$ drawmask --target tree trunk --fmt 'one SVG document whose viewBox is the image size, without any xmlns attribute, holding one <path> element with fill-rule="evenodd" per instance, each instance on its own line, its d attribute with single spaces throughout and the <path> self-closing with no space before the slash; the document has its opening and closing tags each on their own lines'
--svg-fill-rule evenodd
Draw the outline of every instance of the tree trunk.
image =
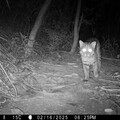
<svg viewBox="0 0 120 120">
<path fill-rule="evenodd" d="M 82 22 L 83 16 L 81 18 L 79 22 L 80 11 L 81 5 L 81 0 L 78 0 L 77 10 L 75 19 L 74 32 L 74 38 L 72 47 L 70 52 L 71 54 L 75 52 L 78 41 L 79 37 L 79 33 Z"/>
<path fill-rule="evenodd" d="M 25 57 L 28 57 L 31 53 L 33 49 L 33 47 L 35 40 L 37 32 L 41 25 L 45 14 L 52 0 L 46 0 L 39 13 L 36 20 L 31 32 L 29 36 L 29 40 L 27 45 L 26 48 L 25 53 Z"/>
</svg>

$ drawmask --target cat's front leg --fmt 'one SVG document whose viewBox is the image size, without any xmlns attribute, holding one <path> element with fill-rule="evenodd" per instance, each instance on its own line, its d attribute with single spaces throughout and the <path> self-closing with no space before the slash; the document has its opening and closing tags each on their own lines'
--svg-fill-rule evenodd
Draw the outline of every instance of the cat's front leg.
<svg viewBox="0 0 120 120">
<path fill-rule="evenodd" d="M 83 68 L 84 72 L 85 80 L 89 80 L 89 72 L 90 66 L 85 64 L 83 64 Z"/>
<path fill-rule="evenodd" d="M 99 75 L 98 70 L 98 66 L 99 65 L 95 64 L 93 66 L 94 77 L 97 78 L 98 78 Z"/>
</svg>

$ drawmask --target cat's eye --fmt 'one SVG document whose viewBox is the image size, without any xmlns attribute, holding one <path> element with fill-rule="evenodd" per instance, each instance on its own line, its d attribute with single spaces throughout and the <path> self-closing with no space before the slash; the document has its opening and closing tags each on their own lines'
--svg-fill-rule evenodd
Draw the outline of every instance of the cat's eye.
<svg viewBox="0 0 120 120">
<path fill-rule="evenodd" d="M 84 52 L 88 51 L 84 48 L 84 49 L 81 50 Z"/>
<path fill-rule="evenodd" d="M 92 52 L 92 49 L 88 49 L 89 52 Z"/>
</svg>

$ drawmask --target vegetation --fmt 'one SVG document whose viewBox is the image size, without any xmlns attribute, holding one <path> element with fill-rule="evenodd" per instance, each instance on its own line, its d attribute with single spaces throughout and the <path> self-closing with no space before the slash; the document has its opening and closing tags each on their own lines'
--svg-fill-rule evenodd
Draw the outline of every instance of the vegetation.
<svg viewBox="0 0 120 120">
<path fill-rule="evenodd" d="M 77 24 L 79 29 L 77 34 L 77 38 L 74 31 L 75 19 L 77 10 L 76 10 L 78 2 L 77 0 L 73 1 L 74 0 L 67 0 L 63 2 L 60 0 L 52 0 L 50 5 L 44 13 L 44 17 L 40 17 L 37 21 L 41 20 L 39 27 L 33 29 L 36 30 L 34 36 L 30 37 L 32 29 L 38 16 L 42 14 L 41 9 L 39 9 L 43 7 L 44 1 L 36 0 L 28 0 L 10 1 L 6 0 L 0 2 L 1 7 L 0 8 L 0 45 L 0 60 L 1 74 L 4 74 L 4 83 L 8 85 L 13 91 L 14 95 L 17 95 L 17 91 L 14 85 L 16 82 L 13 84 L 6 69 L 9 65 L 10 72 L 19 72 L 17 66 L 18 64 L 29 60 L 34 61 L 38 59 L 40 61 L 52 57 L 56 60 L 61 59 L 60 51 L 64 51 L 78 54 L 79 48 L 77 42 L 73 50 L 72 50 L 73 41 L 75 36 L 77 40 L 81 39 L 85 40 L 90 37 L 97 37 L 100 41 L 101 45 L 101 49 L 104 56 L 115 58 L 120 58 L 120 45 L 119 41 L 120 37 L 118 25 L 120 24 L 118 19 L 119 17 L 118 10 L 117 10 L 119 6 L 114 8 L 114 12 L 109 12 L 113 4 L 110 0 L 103 1 L 99 1 L 93 0 L 89 1 L 85 0 L 81 1 L 81 11 L 77 18 L 79 25 Z M 26 58 L 26 49 L 29 42 L 32 37 L 34 41 L 31 46 L 32 48 L 29 55 Z M 117 0 L 115 4 L 117 6 Z M 11 85 L 7 84 L 11 82 Z"/>
</svg>

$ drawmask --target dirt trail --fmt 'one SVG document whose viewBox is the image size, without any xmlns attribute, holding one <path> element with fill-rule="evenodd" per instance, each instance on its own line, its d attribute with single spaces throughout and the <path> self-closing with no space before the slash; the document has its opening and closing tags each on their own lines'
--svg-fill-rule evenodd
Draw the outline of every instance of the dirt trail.
<svg viewBox="0 0 120 120">
<path fill-rule="evenodd" d="M 35 92 L 28 91 L 23 95 L 19 97 L 14 99 L 15 100 L 11 104 L 7 103 L 1 107 L 0 112 L 2 115 L 3 113 L 10 114 L 18 114 L 16 113 L 23 114 L 120 114 L 120 78 L 118 77 L 113 77 L 114 68 L 116 72 L 120 69 L 116 67 L 115 66 L 111 68 L 112 64 L 106 67 L 107 63 L 103 60 L 103 64 L 100 77 L 98 79 L 94 79 L 91 73 L 91 78 L 89 81 L 83 82 L 84 75 L 83 74 L 82 66 L 81 62 L 77 63 L 78 62 L 67 62 L 59 64 L 55 64 L 48 62 L 33 63 L 29 63 L 30 66 L 32 64 L 34 71 L 29 77 L 29 83 L 32 84 L 33 88 L 36 88 Z M 112 73 L 110 73 L 110 69 L 112 69 Z M 32 79 L 37 79 L 37 81 L 36 81 Z M 27 65 L 28 67 L 28 62 Z"/>
</svg>

